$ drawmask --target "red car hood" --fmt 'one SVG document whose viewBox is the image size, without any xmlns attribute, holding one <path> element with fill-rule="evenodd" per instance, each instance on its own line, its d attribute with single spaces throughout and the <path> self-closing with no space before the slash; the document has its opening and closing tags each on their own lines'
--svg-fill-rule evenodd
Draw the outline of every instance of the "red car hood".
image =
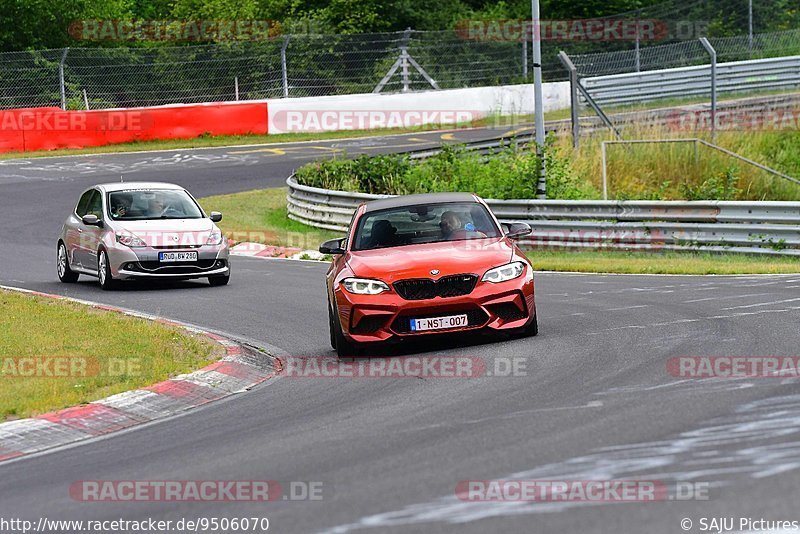
<svg viewBox="0 0 800 534">
<path fill-rule="evenodd" d="M 513 255 L 513 248 L 505 238 L 487 238 L 404 246 L 364 251 L 351 252 L 348 263 L 355 276 L 366 278 L 378 278 L 388 283 L 407 278 L 431 278 L 431 270 L 439 270 L 437 277 L 453 274 L 473 273 L 480 276 L 488 269 L 510 262 Z"/>
</svg>

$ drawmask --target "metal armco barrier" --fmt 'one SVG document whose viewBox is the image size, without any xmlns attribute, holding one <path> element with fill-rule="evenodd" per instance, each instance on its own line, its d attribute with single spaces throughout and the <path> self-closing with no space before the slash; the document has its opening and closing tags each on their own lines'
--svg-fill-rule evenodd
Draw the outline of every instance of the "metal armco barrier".
<svg viewBox="0 0 800 534">
<path fill-rule="evenodd" d="M 527 222 L 533 229 L 533 233 L 520 241 L 525 248 L 608 248 L 656 251 L 661 250 L 699 250 L 800 256 L 800 202 L 677 201 L 513 200 L 486 200 L 494 214 L 503 222 Z M 299 185 L 292 175 L 286 182 L 289 188 L 287 197 L 289 218 L 311 226 L 342 232 L 347 230 L 354 210 L 360 203 L 386 196 L 323 189 Z"/>
<path fill-rule="evenodd" d="M 719 126 L 718 131 L 743 131 L 753 127 L 747 120 L 759 119 L 756 126 L 768 130 L 780 130 L 784 120 L 798 117 L 800 108 L 800 94 L 795 94 L 751 97 L 719 102 L 717 112 Z M 616 128 L 623 130 L 633 127 L 642 129 L 661 128 L 670 132 L 687 132 L 706 131 L 710 129 L 711 113 L 708 103 L 673 106 L 643 111 L 623 112 L 609 114 L 610 118 Z M 608 130 L 600 117 L 587 115 L 579 117 L 580 135 L 587 135 Z M 572 127 L 570 118 L 546 122 L 546 128 L 560 135 L 569 134 Z"/>
<path fill-rule="evenodd" d="M 710 65 L 697 66 L 584 78 L 580 82 L 600 105 L 627 105 L 669 98 L 682 98 L 694 96 L 705 96 L 709 95 Z M 800 87 L 800 56 L 784 57 L 722 63 L 717 64 L 717 89 L 719 93 L 732 92 L 744 93 L 768 90 L 784 90 Z"/>
</svg>

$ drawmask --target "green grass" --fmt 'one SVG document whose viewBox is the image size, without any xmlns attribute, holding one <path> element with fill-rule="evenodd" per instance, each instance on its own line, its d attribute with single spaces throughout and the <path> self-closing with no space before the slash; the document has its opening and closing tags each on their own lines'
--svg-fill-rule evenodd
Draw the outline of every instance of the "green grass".
<svg viewBox="0 0 800 534">
<path fill-rule="evenodd" d="M 534 250 L 526 253 L 538 270 L 621 273 L 684 274 L 743 274 L 766 273 L 800 273 L 800 258 L 765 256 L 684 252 L 665 252 L 655 253 L 608 251 L 550 251 Z M 316 229 L 286 218 L 286 188 L 244 192 L 230 195 L 203 198 L 199 201 L 205 209 L 222 211 L 225 215 L 221 225 L 226 234 L 245 237 L 239 241 L 252 241 L 266 244 L 295 246 L 302 249 L 316 249 L 321 242 L 341 234 Z"/>
<path fill-rule="evenodd" d="M 0 290 L 0 368 L 0 421 L 31 416 L 92 401 L 118 393 L 153 384 L 179 374 L 197 369 L 221 357 L 221 347 L 202 336 L 191 335 L 180 329 L 116 313 L 98 310 L 79 304 Z M 59 358 L 70 358 L 77 366 L 55 371 L 56 376 L 21 376 L 28 368 L 20 358 L 39 358 L 57 362 Z"/>
<path fill-rule="evenodd" d="M 696 275 L 717 274 L 750 274 L 765 273 L 769 274 L 792 273 L 800 273 L 800 258 L 685 252 L 663 252 L 657 253 L 610 251 L 547 251 L 533 250 L 525 253 L 537 270 L 643 274 L 692 274 Z"/>
<path fill-rule="evenodd" d="M 199 202 L 206 211 L 219 211 L 223 213 L 223 220 L 219 225 L 221 229 L 229 238 L 239 242 L 253 242 L 299 248 L 303 250 L 316 250 L 323 241 L 341 236 L 338 233 L 316 229 L 287 218 L 286 196 L 287 188 L 277 188 L 201 198 Z"/>
<path fill-rule="evenodd" d="M 696 155 L 692 143 L 609 145 L 607 153 L 607 167 L 610 199 L 632 199 L 675 200 L 680 199 L 759 200 L 800 201 L 800 186 L 710 148 L 699 146 Z M 783 131 L 724 131 L 717 134 L 715 144 L 790 176 L 800 178 L 800 136 L 796 130 Z M 573 151 L 570 140 L 564 137 L 557 139 L 556 144 L 563 152 L 571 154 L 570 167 L 579 179 L 590 184 L 598 191 L 602 189 L 601 141 L 611 138 L 603 133 L 582 138 L 580 149 Z M 685 132 L 659 128 L 627 128 L 625 139 L 670 139 L 699 137 L 711 141 L 708 132 Z M 725 191 L 713 185 L 726 175 L 730 175 L 732 188 Z"/>
</svg>

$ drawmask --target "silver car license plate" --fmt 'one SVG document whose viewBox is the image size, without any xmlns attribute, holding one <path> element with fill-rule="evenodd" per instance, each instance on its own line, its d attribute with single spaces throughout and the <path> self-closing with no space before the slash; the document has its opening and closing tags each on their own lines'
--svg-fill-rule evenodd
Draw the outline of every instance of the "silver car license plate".
<svg viewBox="0 0 800 534">
<path fill-rule="evenodd" d="M 198 252 L 159 252 L 159 262 L 189 262 L 198 260 Z"/>
<path fill-rule="evenodd" d="M 459 315 L 447 316 L 432 318 L 411 319 L 410 326 L 412 331 L 421 331 L 446 329 L 464 327 L 468 325 L 468 321 L 467 314 L 461 314 Z"/>
</svg>

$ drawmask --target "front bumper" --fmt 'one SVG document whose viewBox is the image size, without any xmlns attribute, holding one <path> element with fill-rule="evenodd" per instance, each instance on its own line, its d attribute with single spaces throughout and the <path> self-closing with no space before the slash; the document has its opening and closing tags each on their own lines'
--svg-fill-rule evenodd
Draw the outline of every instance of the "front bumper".
<svg viewBox="0 0 800 534">
<path fill-rule="evenodd" d="M 107 248 L 112 275 L 116 279 L 141 279 L 145 278 L 162 279 L 188 279 L 212 276 L 224 276 L 230 274 L 229 251 L 227 244 L 216 246 L 207 245 L 195 248 L 175 249 L 164 250 L 147 247 L 133 249 L 119 244 Z M 177 252 L 196 251 L 198 255 L 198 262 L 160 263 L 159 258 L 159 252 Z"/>
<path fill-rule="evenodd" d="M 339 285 L 334 291 L 339 316 L 345 337 L 357 343 L 379 342 L 388 340 L 484 329 L 500 331 L 521 328 L 529 324 L 536 314 L 533 277 L 529 267 L 525 274 L 519 278 L 501 283 L 478 282 L 472 292 L 463 296 L 417 300 L 404 300 L 394 290 L 378 295 L 355 295 L 346 291 Z M 468 316 L 468 326 L 441 330 L 411 331 L 409 319 L 464 314 Z"/>
</svg>

